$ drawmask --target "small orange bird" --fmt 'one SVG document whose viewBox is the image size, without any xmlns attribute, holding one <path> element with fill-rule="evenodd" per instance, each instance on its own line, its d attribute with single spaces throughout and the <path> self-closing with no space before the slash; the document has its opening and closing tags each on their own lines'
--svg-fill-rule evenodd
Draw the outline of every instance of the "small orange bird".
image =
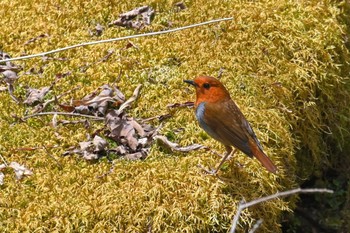
<svg viewBox="0 0 350 233">
<path fill-rule="evenodd" d="M 235 103 L 231 98 L 229 93 L 222 83 L 218 80 L 212 77 L 205 76 L 201 76 L 191 80 L 185 80 L 183 81 L 194 86 L 196 90 L 195 114 L 200 126 L 212 137 L 223 144 L 227 151 L 216 170 L 209 172 L 215 174 L 226 160 L 232 152 L 234 154 L 236 150 L 232 150 L 232 146 L 240 150 L 250 157 L 256 157 L 267 170 L 273 173 L 277 171 L 276 167 L 263 151 L 262 147 L 249 123 Z"/>
</svg>

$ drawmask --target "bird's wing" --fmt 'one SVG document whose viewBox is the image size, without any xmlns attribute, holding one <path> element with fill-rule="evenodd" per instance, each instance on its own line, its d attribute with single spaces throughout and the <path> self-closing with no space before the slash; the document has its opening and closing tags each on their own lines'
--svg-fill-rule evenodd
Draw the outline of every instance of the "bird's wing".
<svg viewBox="0 0 350 233">
<path fill-rule="evenodd" d="M 224 145 L 233 146 L 237 148 L 246 154 L 251 157 L 252 153 L 251 149 L 249 145 L 249 136 L 254 133 L 249 125 L 249 124 L 239 109 L 232 100 L 218 104 L 219 103 L 214 104 L 208 103 L 205 104 L 205 111 L 203 111 L 203 121 L 212 132 L 211 133 L 206 130 L 207 132 L 217 140 L 224 144 Z"/>
</svg>

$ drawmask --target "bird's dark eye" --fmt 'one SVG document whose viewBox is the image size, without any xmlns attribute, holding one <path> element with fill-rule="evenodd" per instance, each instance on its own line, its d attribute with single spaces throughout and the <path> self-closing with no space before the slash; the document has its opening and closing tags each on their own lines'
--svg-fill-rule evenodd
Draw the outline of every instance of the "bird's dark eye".
<svg viewBox="0 0 350 233">
<path fill-rule="evenodd" d="M 203 86 L 205 89 L 209 89 L 210 88 L 210 84 L 208 83 L 204 83 Z"/>
</svg>

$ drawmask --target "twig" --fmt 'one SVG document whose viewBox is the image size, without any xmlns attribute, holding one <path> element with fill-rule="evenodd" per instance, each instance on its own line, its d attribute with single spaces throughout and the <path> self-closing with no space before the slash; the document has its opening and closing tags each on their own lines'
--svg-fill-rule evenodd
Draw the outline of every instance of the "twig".
<svg viewBox="0 0 350 233">
<path fill-rule="evenodd" d="M 27 119 L 39 116 L 46 115 L 55 115 L 55 114 L 59 115 L 63 115 L 75 117 L 80 117 L 91 118 L 92 120 L 101 121 L 105 120 L 105 118 L 103 117 L 99 117 L 90 115 L 86 115 L 77 113 L 57 112 L 42 112 L 38 113 L 26 116 L 20 119 L 24 120 L 28 120 Z"/>
<path fill-rule="evenodd" d="M 6 167 L 8 167 L 8 164 L 2 155 L 0 153 L 0 156 Z"/>
<path fill-rule="evenodd" d="M 278 192 L 275 194 L 257 199 L 252 201 L 248 202 L 241 201 L 239 204 L 238 209 L 233 219 L 231 226 L 230 233 L 234 233 L 237 226 L 240 215 L 242 211 L 246 208 L 250 207 L 259 203 L 264 202 L 280 197 L 287 196 L 298 193 L 318 193 L 316 192 L 325 193 L 333 193 L 333 190 L 325 189 L 316 189 L 318 188 L 312 189 L 304 189 L 298 188 L 296 189 L 295 189 L 283 192 Z"/>
<path fill-rule="evenodd" d="M 103 40 L 87 42 L 70 46 L 49 51 L 36 54 L 19 57 L 0 60 L 0 63 L 5 62 L 19 60 L 28 59 L 47 55 L 63 51 L 75 48 L 91 45 L 105 43 L 118 41 L 136 38 L 143 37 L 151 36 L 170 33 L 191 28 L 219 22 L 224 21 L 232 20 L 234 18 L 232 17 L 228 18 L 225 18 L 212 20 L 200 23 L 190 25 L 173 29 L 161 31 L 142 34 L 128 36 Z"/>
</svg>

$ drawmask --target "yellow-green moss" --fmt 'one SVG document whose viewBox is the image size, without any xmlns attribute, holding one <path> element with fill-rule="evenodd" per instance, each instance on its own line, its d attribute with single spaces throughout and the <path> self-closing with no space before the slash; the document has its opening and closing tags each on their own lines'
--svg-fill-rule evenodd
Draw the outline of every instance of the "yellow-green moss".
<svg viewBox="0 0 350 233">
<path fill-rule="evenodd" d="M 64 158 L 60 156 L 68 147 L 86 139 L 86 135 L 103 126 L 95 122 L 89 131 L 81 125 L 51 127 L 51 117 L 32 118 L 26 123 L 14 123 L 13 114 L 23 115 L 28 107 L 15 104 L 6 92 L 0 92 L 0 152 L 7 161 L 17 161 L 32 169 L 35 175 L 18 182 L 6 172 L 5 184 L 0 187 L 0 231 L 5 232 L 49 232 L 53 231 L 82 232 L 145 232 L 149 229 L 155 232 L 225 232 L 228 228 L 240 199 L 250 200 L 298 186 L 298 177 L 306 178 L 327 156 L 322 134 L 329 131 L 337 135 L 342 126 L 334 123 L 340 115 L 350 98 L 343 84 L 348 77 L 347 50 L 344 43 L 345 27 L 339 17 L 342 13 L 340 5 L 333 1 L 185 1 L 187 8 L 179 13 L 172 5 L 177 1 L 55 1 L 25 1 L 1 0 L 0 5 L 1 24 L 0 37 L 0 49 L 15 57 L 24 54 L 31 54 L 92 40 L 104 39 L 166 29 L 170 25 L 177 27 L 216 18 L 233 16 L 235 20 L 155 37 L 148 37 L 131 40 L 137 47 L 125 49 L 127 41 L 90 46 L 57 53 L 53 57 L 69 59 L 65 61 L 33 59 L 15 62 L 24 68 L 16 85 L 15 94 L 24 98 L 24 89 L 27 85 L 35 88 L 50 85 L 58 73 L 73 72 L 60 80 L 52 90 L 57 95 L 78 86 L 80 89 L 62 98 L 62 102 L 80 98 L 106 83 L 113 83 L 122 74 L 117 86 L 129 97 L 137 84 L 142 83 L 144 88 L 129 115 L 141 118 L 168 113 L 167 104 L 194 100 L 194 92 L 181 81 L 203 74 L 216 76 L 220 69 L 224 69 L 222 80 L 253 126 L 267 153 L 280 169 L 277 176 L 268 174 L 257 162 L 240 153 L 220 171 L 224 181 L 202 174 L 197 165 L 213 166 L 219 159 L 205 150 L 185 154 L 171 153 L 154 144 L 150 156 L 144 161 L 130 162 L 116 159 L 115 171 L 104 178 L 96 178 L 108 171 L 111 165 L 105 160 L 91 164 L 73 156 Z M 202 143 L 223 152 L 222 147 L 215 141 L 204 136 L 196 123 L 192 109 L 173 110 L 174 116 L 163 125 L 162 134 L 168 134 L 177 129 L 183 129 L 172 135 L 179 144 Z M 244 211 L 240 223 L 245 232 L 260 217 L 265 221 L 261 228 L 263 232 L 279 232 L 281 211 L 292 209 L 294 202 L 276 200 Z M 121 13 L 149 3 L 156 11 L 156 17 L 151 26 L 140 31 L 106 26 Z M 90 37 L 88 30 L 94 28 L 97 22 L 106 27 L 101 37 Z M 26 41 L 46 32 L 50 36 L 24 46 Z M 115 49 L 114 53 L 107 62 L 93 64 L 106 55 L 109 49 Z M 23 147 L 37 147 L 48 146 L 48 152 L 42 149 L 33 151 L 17 150 Z M 40 69 L 44 72 L 40 75 L 24 74 L 31 68 Z M 92 65 L 83 73 L 79 68 L 88 64 Z"/>
</svg>

